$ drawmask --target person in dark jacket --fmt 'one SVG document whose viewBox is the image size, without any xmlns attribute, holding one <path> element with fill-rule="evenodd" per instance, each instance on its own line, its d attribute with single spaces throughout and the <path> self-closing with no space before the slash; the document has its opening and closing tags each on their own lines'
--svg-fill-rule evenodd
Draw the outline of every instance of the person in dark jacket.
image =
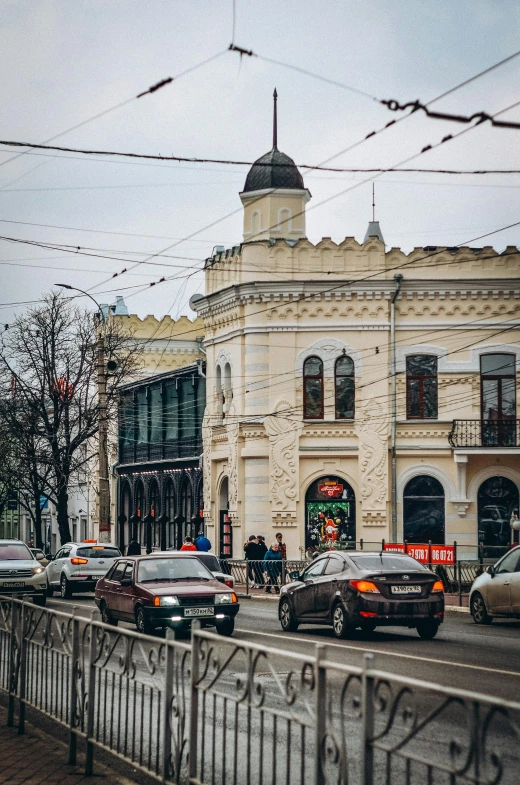
<svg viewBox="0 0 520 785">
<path fill-rule="evenodd" d="M 141 546 L 139 542 L 134 538 L 130 542 L 127 549 L 127 556 L 141 556 Z"/>
<path fill-rule="evenodd" d="M 280 592 L 279 584 L 279 580 L 281 576 L 282 560 L 282 556 L 277 542 L 274 542 L 267 551 L 264 558 L 263 565 L 264 571 L 266 575 L 266 593 L 271 593 L 271 586 L 274 586 L 276 594 Z"/>
<path fill-rule="evenodd" d="M 260 588 L 264 587 L 265 583 L 264 579 L 263 566 L 261 563 L 263 560 L 268 549 L 265 543 L 265 538 L 261 535 L 257 535 L 256 539 L 258 543 L 257 548 L 257 553 L 255 567 L 255 572 L 257 580 L 257 587 Z"/>
<path fill-rule="evenodd" d="M 256 562 L 259 558 L 258 541 L 255 535 L 250 535 L 249 538 L 244 545 L 245 558 L 247 562 L 248 577 L 251 583 L 252 588 L 255 588 L 257 580 L 257 576 L 255 574 L 255 570 Z"/>
<path fill-rule="evenodd" d="M 205 537 L 204 533 L 201 531 L 198 536 L 195 540 L 195 545 L 198 551 L 207 552 L 211 550 L 211 543 L 207 537 Z"/>
</svg>

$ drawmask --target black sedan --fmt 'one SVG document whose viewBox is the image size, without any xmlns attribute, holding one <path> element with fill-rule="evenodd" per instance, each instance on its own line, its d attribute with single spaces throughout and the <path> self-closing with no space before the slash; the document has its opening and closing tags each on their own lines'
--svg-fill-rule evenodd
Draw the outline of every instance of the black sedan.
<svg viewBox="0 0 520 785">
<path fill-rule="evenodd" d="M 377 626 L 403 626 L 416 629 L 421 638 L 433 640 L 444 617 L 444 589 L 442 581 L 430 570 L 411 557 L 403 554 L 383 552 L 351 551 L 347 552 L 328 552 L 317 558 L 303 570 L 302 574 L 291 572 L 292 583 L 282 587 L 279 602 L 279 617 L 283 631 L 295 631 L 301 623 L 332 625 L 334 636 L 345 639 L 358 627 L 367 632 L 373 632 Z"/>
</svg>

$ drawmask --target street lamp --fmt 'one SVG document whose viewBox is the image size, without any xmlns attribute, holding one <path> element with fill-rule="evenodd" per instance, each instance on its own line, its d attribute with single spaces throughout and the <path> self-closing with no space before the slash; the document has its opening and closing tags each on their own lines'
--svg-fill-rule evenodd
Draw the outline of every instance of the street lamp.
<svg viewBox="0 0 520 785">
<path fill-rule="evenodd" d="M 108 434 L 106 408 L 106 385 L 104 339 L 103 333 L 99 329 L 97 341 L 97 381 L 99 416 L 98 441 L 98 494 L 99 516 L 99 542 L 111 542 L 110 534 L 111 530 L 110 517 L 110 497 L 108 471 L 107 438 Z M 82 289 L 66 284 L 54 284 L 57 286 L 68 290 L 77 291 L 90 298 L 95 304 L 98 310 L 98 320 L 100 324 L 104 321 L 101 307 L 94 297 Z"/>
</svg>

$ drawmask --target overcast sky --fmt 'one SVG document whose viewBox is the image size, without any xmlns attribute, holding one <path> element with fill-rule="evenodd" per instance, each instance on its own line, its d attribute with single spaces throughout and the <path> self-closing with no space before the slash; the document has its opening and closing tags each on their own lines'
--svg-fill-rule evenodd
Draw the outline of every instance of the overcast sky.
<svg viewBox="0 0 520 785">
<path fill-rule="evenodd" d="M 252 161 L 271 149 L 272 89 L 279 93 L 279 148 L 301 164 L 319 164 L 398 116 L 374 100 L 258 58 L 226 52 L 233 32 L 232 0 L 3 0 L 0 18 L 1 104 L 0 139 L 40 143 L 223 51 L 223 55 L 161 89 L 59 137 L 54 144 L 80 148 Z M 5 324 L 29 305 L 5 305 L 37 300 L 58 281 L 88 289 L 103 303 L 122 293 L 130 310 L 142 316 L 187 313 L 190 294 L 203 290 L 202 262 L 215 245 L 238 245 L 243 233 L 239 195 L 248 167 L 166 163 L 33 151 L 8 161 L 20 152 L 0 144 L 0 235 L 23 240 L 74 246 L 99 258 L 1 241 L 1 321 Z M 235 43 L 264 57 L 284 61 L 361 90 L 378 99 L 429 100 L 520 49 L 520 4 L 509 0 L 236 0 Z M 459 244 L 520 220 L 520 175 L 454 176 L 390 173 L 376 180 L 376 211 L 388 248 Z M 371 184 L 365 184 L 320 206 L 322 202 L 368 176 L 302 172 L 313 197 L 307 208 L 307 231 L 311 242 L 330 235 L 337 242 L 350 235 L 362 242 L 371 211 Z M 519 131 L 497 129 L 485 124 L 408 164 L 422 168 L 519 169 Z M 388 167 L 465 128 L 457 123 L 429 120 L 419 113 L 334 160 L 335 167 Z M 520 100 L 520 56 L 434 105 L 436 109 L 467 114 L 483 110 L 492 114 Z M 171 245 L 165 266 L 144 265 L 110 282 L 110 275 Z M 520 226 L 471 245 L 519 246 Z M 178 278 L 148 289 L 149 282 L 174 275 Z M 520 106 L 502 117 L 520 121 Z"/>
</svg>

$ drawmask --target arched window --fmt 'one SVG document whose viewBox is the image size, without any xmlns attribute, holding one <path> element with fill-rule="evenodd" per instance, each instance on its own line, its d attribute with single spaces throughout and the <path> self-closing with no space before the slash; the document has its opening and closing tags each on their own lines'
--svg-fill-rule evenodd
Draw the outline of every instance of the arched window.
<svg viewBox="0 0 520 785">
<path fill-rule="evenodd" d="M 507 447 L 516 446 L 516 378 L 515 355 L 498 353 L 482 355 L 480 359 L 481 381 L 481 409 L 483 445 L 489 445 Z"/>
<path fill-rule="evenodd" d="M 279 231 L 288 233 L 292 233 L 292 214 L 290 210 L 286 208 L 281 208 L 278 212 L 278 227 Z"/>
<path fill-rule="evenodd" d="M 134 533 L 140 543 L 143 544 L 144 540 L 142 528 L 142 523 L 144 516 L 144 489 L 142 481 L 138 481 L 135 488 L 134 497 L 134 514 L 137 519 L 135 523 Z"/>
<path fill-rule="evenodd" d="M 509 548 L 512 533 L 514 532 L 514 541 L 518 541 L 518 534 L 511 529 L 511 519 L 513 515 L 518 516 L 519 508 L 519 494 L 515 483 L 503 476 L 493 476 L 482 483 L 478 491 L 477 499 L 478 515 L 478 541 L 484 544 L 484 557 L 498 559 Z"/>
<path fill-rule="evenodd" d="M 304 419 L 323 419 L 323 364 L 320 358 L 315 356 L 305 359 L 303 370 Z"/>
<path fill-rule="evenodd" d="M 262 231 L 261 226 L 261 213 L 258 211 L 254 211 L 251 216 L 251 232 L 254 240 L 254 235 L 258 234 Z"/>
<path fill-rule="evenodd" d="M 217 420 L 221 423 L 223 416 L 223 406 L 224 400 L 222 384 L 222 373 L 220 365 L 217 365 L 215 371 L 215 386 L 216 402 L 216 406 Z"/>
<path fill-rule="evenodd" d="M 349 357 L 345 355 L 338 358 L 335 365 L 335 412 L 336 419 L 353 419 L 355 410 L 355 394 L 354 361 Z"/>
<path fill-rule="evenodd" d="M 427 543 L 431 540 L 432 544 L 445 544 L 445 500 L 443 487 L 439 481 L 433 477 L 426 475 L 413 477 L 405 486 L 403 497 L 403 528 L 404 540 L 410 543 Z"/>
<path fill-rule="evenodd" d="M 406 385 L 407 419 L 436 419 L 438 414 L 437 356 L 411 355 L 406 358 Z"/>
<path fill-rule="evenodd" d="M 156 547 L 160 547 L 159 536 L 159 528 L 157 524 L 157 520 L 160 514 L 159 490 L 157 482 L 154 480 L 152 483 L 149 494 L 150 504 L 150 515 L 152 519 L 151 523 L 152 531 L 152 546 Z"/>
<path fill-rule="evenodd" d="M 173 481 L 171 479 L 167 480 L 164 492 L 164 513 L 167 519 L 167 547 L 174 545 L 173 530 L 173 523 L 176 512 L 175 509 L 175 495 Z"/>
<path fill-rule="evenodd" d="M 179 498 L 180 504 L 180 513 L 182 517 L 184 530 L 183 537 L 194 535 L 191 531 L 191 520 L 193 513 L 193 505 L 192 488 L 191 481 L 185 474 L 181 482 Z"/>
</svg>

